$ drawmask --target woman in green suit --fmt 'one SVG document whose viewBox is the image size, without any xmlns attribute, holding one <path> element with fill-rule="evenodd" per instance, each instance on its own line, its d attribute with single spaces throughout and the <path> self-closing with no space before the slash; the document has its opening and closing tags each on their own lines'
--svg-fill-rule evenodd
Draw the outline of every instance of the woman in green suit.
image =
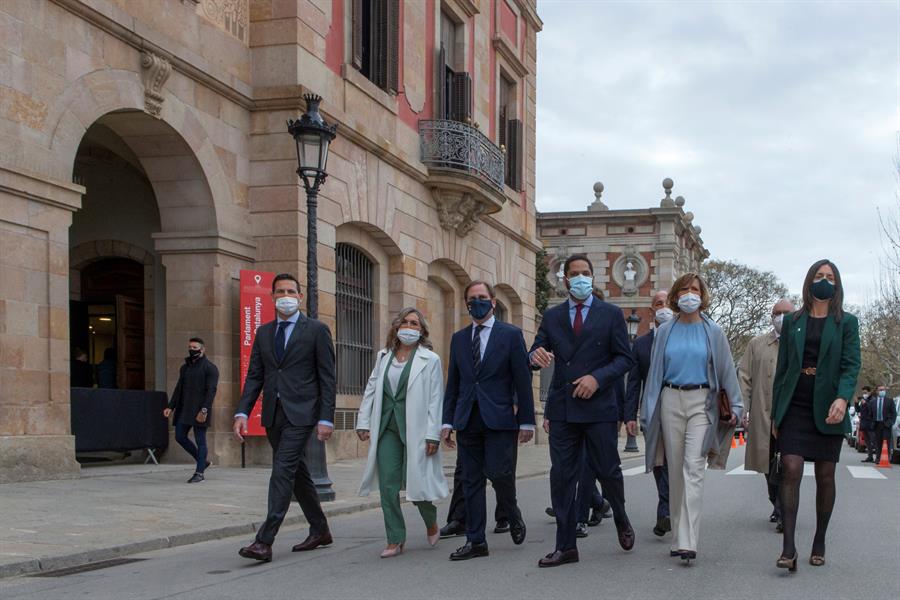
<svg viewBox="0 0 900 600">
<path fill-rule="evenodd" d="M 815 566 L 825 565 L 825 537 L 835 500 L 835 470 L 840 454 L 845 433 L 851 430 L 847 413 L 848 399 L 854 396 L 861 361 L 858 322 L 854 315 L 843 311 L 843 289 L 838 268 L 830 260 L 820 260 L 811 266 L 804 281 L 801 310 L 784 317 L 773 389 L 773 434 L 776 438 L 782 461 L 781 501 L 784 524 L 782 553 L 776 567 L 796 571 L 797 557 L 795 534 L 800 485 L 805 461 L 814 461 L 816 484 L 816 529 L 809 563 Z"/>
</svg>

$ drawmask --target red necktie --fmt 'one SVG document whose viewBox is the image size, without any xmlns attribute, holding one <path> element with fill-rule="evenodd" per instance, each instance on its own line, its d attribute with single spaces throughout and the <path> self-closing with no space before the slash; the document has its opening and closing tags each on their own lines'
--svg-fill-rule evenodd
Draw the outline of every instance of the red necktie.
<svg viewBox="0 0 900 600">
<path fill-rule="evenodd" d="M 583 322 L 582 311 L 583 303 L 578 303 L 575 305 L 576 309 L 576 314 L 574 320 L 573 326 L 573 330 L 576 336 L 580 334 L 582 328 Z"/>
</svg>

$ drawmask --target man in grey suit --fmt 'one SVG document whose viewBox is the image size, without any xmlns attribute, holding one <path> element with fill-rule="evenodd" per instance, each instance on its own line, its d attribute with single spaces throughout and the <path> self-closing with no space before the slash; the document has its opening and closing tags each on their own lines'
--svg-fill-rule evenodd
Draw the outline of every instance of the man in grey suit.
<svg viewBox="0 0 900 600">
<path fill-rule="evenodd" d="M 241 442 L 247 431 L 247 418 L 262 391 L 263 395 L 262 423 L 273 451 L 272 470 L 269 484 L 267 517 L 251 545 L 240 549 L 239 553 L 242 557 L 268 562 L 272 559 L 271 546 L 288 510 L 292 494 L 296 497 L 310 526 L 309 535 L 302 543 L 293 546 L 293 551 L 305 551 L 332 544 L 332 540 L 327 521 L 320 505 L 317 492 L 306 464 L 304 451 L 310 435 L 315 431 L 319 441 L 326 441 L 332 435 L 335 406 L 335 357 L 330 329 L 324 324 L 299 312 L 301 295 L 299 283 L 293 275 L 279 274 L 273 280 L 272 293 L 277 313 L 276 320 L 259 326 L 253 346 L 244 388 L 233 423 L 234 436 Z"/>
</svg>

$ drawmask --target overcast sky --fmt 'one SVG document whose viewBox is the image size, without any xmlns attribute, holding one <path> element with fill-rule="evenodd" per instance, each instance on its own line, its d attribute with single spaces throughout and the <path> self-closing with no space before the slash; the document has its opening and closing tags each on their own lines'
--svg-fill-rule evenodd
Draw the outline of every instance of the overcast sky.
<svg viewBox="0 0 900 600">
<path fill-rule="evenodd" d="M 539 211 L 582 210 L 593 200 L 592 185 L 596 180 L 605 183 L 604 201 L 612 209 L 657 206 L 663 196 L 662 179 L 669 176 L 676 182 L 672 195 L 683 195 L 713 259 L 732 259 L 774 272 L 796 293 L 811 262 L 828 256 L 841 268 L 848 302 L 863 303 L 877 276 L 876 261 L 881 252 L 876 208 L 896 206 L 897 181 L 893 170 L 898 128 L 898 53 L 900 49 L 900 1 L 865 2 L 624 2 L 600 0 L 537 0 L 544 27 L 538 38 L 537 163 L 537 207 Z"/>
</svg>

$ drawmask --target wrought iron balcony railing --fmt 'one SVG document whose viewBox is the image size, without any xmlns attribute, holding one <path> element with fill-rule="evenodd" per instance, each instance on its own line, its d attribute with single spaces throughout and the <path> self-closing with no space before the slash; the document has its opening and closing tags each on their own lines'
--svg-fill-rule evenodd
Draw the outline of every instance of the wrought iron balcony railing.
<svg viewBox="0 0 900 600">
<path fill-rule="evenodd" d="M 419 120 L 421 160 L 427 167 L 457 169 L 476 175 L 501 192 L 504 188 L 504 153 L 476 128 L 465 123 L 451 120 Z"/>
</svg>

